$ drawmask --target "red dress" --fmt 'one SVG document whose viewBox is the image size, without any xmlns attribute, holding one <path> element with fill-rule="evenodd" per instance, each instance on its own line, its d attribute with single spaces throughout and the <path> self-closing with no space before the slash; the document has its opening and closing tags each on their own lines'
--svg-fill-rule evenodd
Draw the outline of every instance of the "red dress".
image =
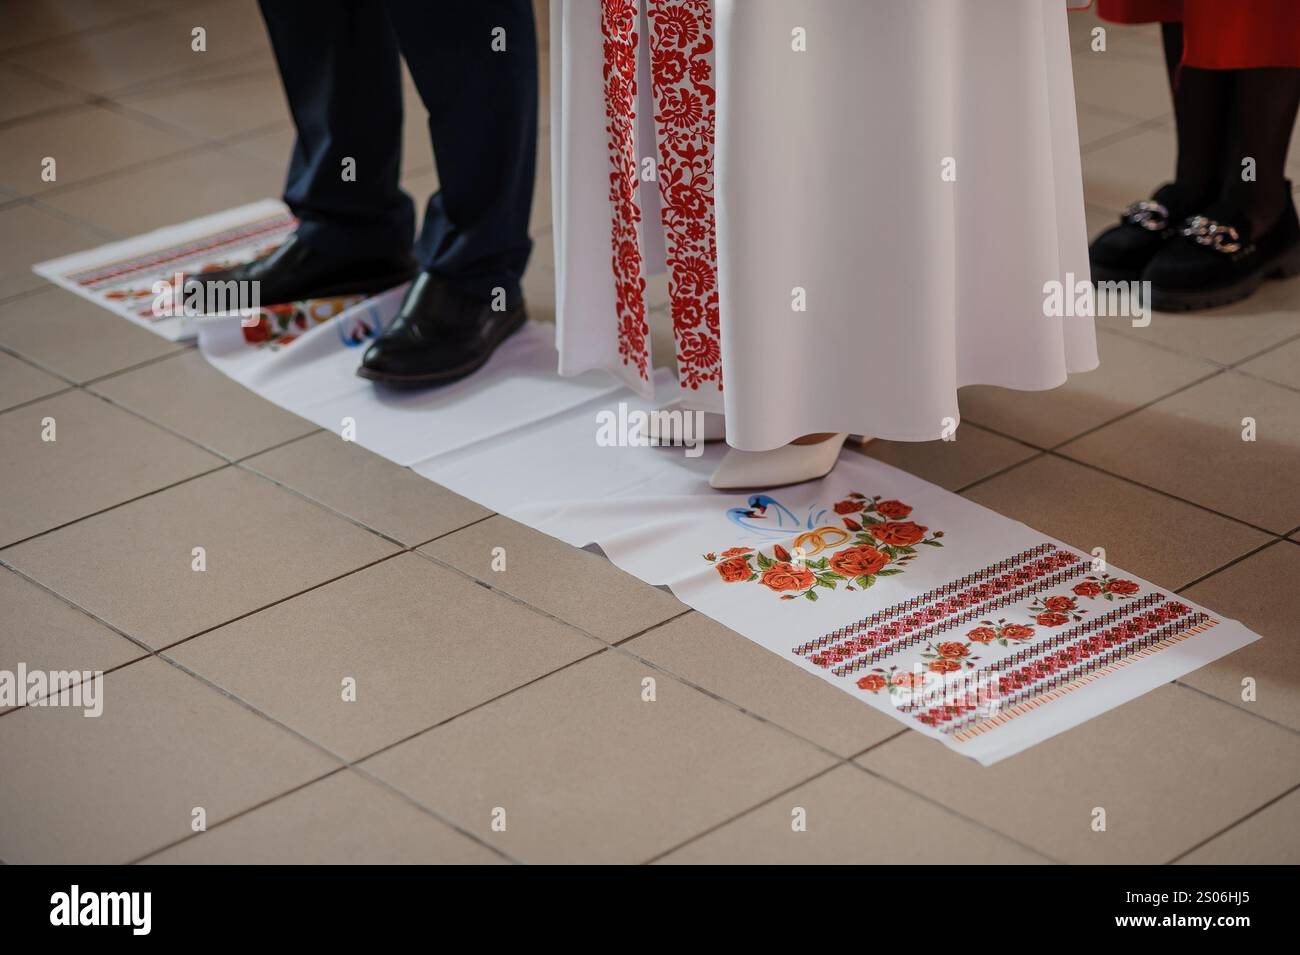
<svg viewBox="0 0 1300 955">
<path fill-rule="evenodd" d="M 1191 67 L 1210 69 L 1232 69 L 1274 67 L 1300 67 L 1300 0 L 1098 0 L 1098 13 L 1103 19 L 1118 23 L 1144 23 L 1156 21 L 1182 21 L 1184 26 L 1184 64 Z"/>
</svg>

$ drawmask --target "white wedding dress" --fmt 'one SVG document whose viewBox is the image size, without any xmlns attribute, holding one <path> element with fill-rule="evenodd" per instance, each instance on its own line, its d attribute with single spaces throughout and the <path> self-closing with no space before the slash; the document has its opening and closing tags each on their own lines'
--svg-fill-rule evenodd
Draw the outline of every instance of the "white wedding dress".
<svg viewBox="0 0 1300 955">
<path fill-rule="evenodd" d="M 688 407 L 725 412 L 729 445 L 765 451 L 812 432 L 847 432 L 900 440 L 934 440 L 959 421 L 957 388 L 975 383 L 1043 391 L 1098 365 L 1091 317 L 1045 317 L 1045 283 L 1089 280 L 1079 154 L 1064 0 L 555 0 L 551 4 L 553 190 L 560 370 L 564 375 L 605 368 L 645 395 L 654 394 L 643 278 L 667 262 L 679 384 L 674 391 Z"/>
</svg>

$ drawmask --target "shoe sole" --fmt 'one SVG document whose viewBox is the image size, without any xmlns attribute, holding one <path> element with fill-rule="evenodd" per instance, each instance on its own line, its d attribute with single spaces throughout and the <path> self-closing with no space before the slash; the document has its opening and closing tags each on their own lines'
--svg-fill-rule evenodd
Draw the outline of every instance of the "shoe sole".
<svg viewBox="0 0 1300 955">
<path fill-rule="evenodd" d="M 421 375 L 400 376 L 374 371 L 361 366 L 357 368 L 356 373 L 359 377 L 394 388 L 419 388 L 451 383 L 469 376 L 487 363 L 496 350 L 505 340 L 523 327 L 527 320 L 526 312 L 521 308 L 519 315 L 498 334 L 494 338 L 483 356 L 467 364 L 445 371 Z"/>
<path fill-rule="evenodd" d="M 1209 309 L 1228 305 L 1249 298 L 1267 280 L 1289 278 L 1300 274 L 1300 242 L 1282 251 L 1271 261 L 1234 284 L 1213 289 L 1188 292 L 1165 290 L 1153 285 L 1151 289 L 1150 305 L 1153 310 L 1165 312 L 1180 312 Z"/>
</svg>

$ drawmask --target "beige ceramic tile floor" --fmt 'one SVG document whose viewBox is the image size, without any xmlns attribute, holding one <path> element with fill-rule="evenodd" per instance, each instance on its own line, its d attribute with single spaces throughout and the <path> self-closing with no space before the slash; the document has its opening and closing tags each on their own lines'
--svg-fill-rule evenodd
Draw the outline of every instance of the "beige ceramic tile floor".
<svg viewBox="0 0 1300 955">
<path fill-rule="evenodd" d="M 1300 862 L 1300 429 L 1300 282 L 1273 285 L 1249 303 L 1195 316 L 1157 315 L 1148 328 L 1103 322 L 1100 369 L 1044 395 L 969 388 L 957 442 L 874 444 L 868 453 L 1086 549 L 1103 546 L 1113 562 L 1246 622 L 1264 640 L 990 769 L 949 753 L 595 557 L 529 530 L 265 403 L 208 368 L 190 347 L 171 345 L 40 281 L 31 263 L 277 192 L 293 132 L 253 0 L 2 0 L 0 42 L 0 603 L 0 667 L 102 669 L 109 704 L 98 721 L 66 709 L 17 708 L 0 713 L 0 861 L 155 862 Z M 1089 50 L 1090 13 L 1071 18 L 1089 226 L 1095 230 L 1168 175 L 1174 144 L 1154 31 L 1112 28 L 1106 54 Z M 543 161 L 532 223 L 537 246 L 526 287 L 536 314 L 550 313 L 549 178 Z M 409 80 L 403 180 L 421 200 L 437 183 Z M 51 151 L 62 156 L 58 182 L 41 182 L 36 163 Z M 651 289 L 656 335 L 664 334 L 662 281 Z M 208 53 L 189 52 L 192 26 L 209 28 Z M 508 572 L 488 572 L 494 546 L 509 549 Z M 58 419 L 58 443 L 40 442 L 40 421 Z M 1257 420 L 1258 441 L 1240 441 L 1241 418 Z M 192 547 L 205 547 L 207 571 L 191 571 Z M 1091 831 L 1095 808 L 1107 809 L 1108 832 Z M 194 808 L 206 811 L 207 832 L 193 833 Z M 790 827 L 797 809 L 808 814 L 807 832 Z"/>
</svg>

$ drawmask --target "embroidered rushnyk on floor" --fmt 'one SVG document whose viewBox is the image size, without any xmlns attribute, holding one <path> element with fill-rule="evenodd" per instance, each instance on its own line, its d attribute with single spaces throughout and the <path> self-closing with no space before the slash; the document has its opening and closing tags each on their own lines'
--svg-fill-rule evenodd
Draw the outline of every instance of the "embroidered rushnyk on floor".
<svg viewBox="0 0 1300 955">
<path fill-rule="evenodd" d="M 392 317 L 401 290 L 358 302 L 305 302 L 227 318 L 152 320 L 155 281 L 253 256 L 285 236 L 293 224 L 279 204 L 266 201 L 35 267 L 40 274 L 172 339 L 198 333 L 201 351 L 216 368 L 269 400 L 498 512 L 577 546 L 596 546 L 619 567 L 649 583 L 667 587 L 685 603 L 912 728 L 986 764 L 1005 758 L 1258 639 L 1243 626 L 914 476 L 848 450 L 823 480 L 765 493 L 713 492 L 706 481 L 724 448 L 714 444 L 692 457 L 683 447 L 611 446 L 599 437 L 611 421 L 633 424 L 653 406 L 606 377 L 559 378 L 551 327 L 530 323 L 470 379 L 433 392 L 388 393 L 355 376 L 359 347 Z"/>
</svg>

